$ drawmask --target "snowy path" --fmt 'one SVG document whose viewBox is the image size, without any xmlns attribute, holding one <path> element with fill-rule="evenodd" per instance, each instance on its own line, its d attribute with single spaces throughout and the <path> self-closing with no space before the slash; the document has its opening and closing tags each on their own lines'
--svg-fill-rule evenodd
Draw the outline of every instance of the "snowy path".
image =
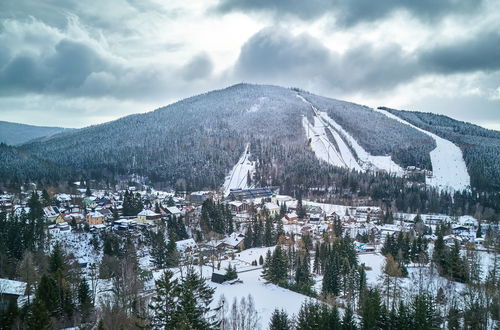
<svg viewBox="0 0 500 330">
<path fill-rule="evenodd" d="M 449 141 L 429 132 L 417 127 L 402 119 L 384 110 L 378 109 L 374 109 L 377 111 L 404 124 L 408 125 L 426 134 L 434 139 L 436 143 L 436 148 L 430 152 L 433 171 L 433 176 L 430 178 L 426 178 L 426 184 L 437 187 L 443 190 L 461 190 L 468 189 L 470 185 L 470 179 L 463 156 L 462 152 L 459 147 Z"/>
<path fill-rule="evenodd" d="M 377 169 L 382 170 L 402 176 L 404 172 L 402 168 L 392 161 L 391 156 L 374 156 L 370 154 L 360 146 L 354 138 L 337 123 L 325 112 L 321 112 L 302 96 L 297 94 L 302 101 L 310 105 L 315 115 L 314 120 L 314 125 L 311 125 L 304 117 L 303 124 L 307 137 L 311 139 L 311 146 L 317 157 L 333 165 L 345 167 L 360 171 Z M 326 133 L 326 129 L 330 132 L 334 138 L 337 145 L 338 149 L 330 142 Z M 356 155 L 350 150 L 353 149 Z"/>
<path fill-rule="evenodd" d="M 227 176 L 223 186 L 225 196 L 229 195 L 231 189 L 235 189 L 242 188 L 240 189 L 248 188 L 247 183 L 247 177 L 249 172 L 251 176 L 255 170 L 255 163 L 249 160 L 250 155 L 249 148 L 249 144 L 247 144 L 244 151 L 237 164 L 233 168 L 228 176 Z"/>
</svg>

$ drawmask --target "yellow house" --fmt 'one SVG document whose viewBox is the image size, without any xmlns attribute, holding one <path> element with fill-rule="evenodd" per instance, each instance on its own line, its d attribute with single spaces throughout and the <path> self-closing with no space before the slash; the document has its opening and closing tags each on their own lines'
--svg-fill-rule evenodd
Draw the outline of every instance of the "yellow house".
<svg viewBox="0 0 500 330">
<path fill-rule="evenodd" d="M 62 214 L 57 214 L 59 215 L 55 218 L 55 222 L 56 224 L 59 223 L 65 222 L 65 220 Z"/>
<path fill-rule="evenodd" d="M 143 224 L 145 223 L 156 222 L 161 220 L 161 215 L 154 212 L 153 211 L 144 209 L 144 210 L 137 214 L 137 223 Z"/>
<path fill-rule="evenodd" d="M 93 212 L 88 213 L 86 217 L 87 223 L 90 225 L 95 225 L 104 224 L 104 215 L 97 211 L 93 211 Z"/>
</svg>

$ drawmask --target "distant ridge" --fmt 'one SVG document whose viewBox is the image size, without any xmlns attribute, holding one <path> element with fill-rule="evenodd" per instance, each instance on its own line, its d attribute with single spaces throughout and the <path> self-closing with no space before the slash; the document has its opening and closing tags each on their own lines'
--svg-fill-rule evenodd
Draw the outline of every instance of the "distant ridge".
<svg viewBox="0 0 500 330">
<path fill-rule="evenodd" d="M 0 121 L 0 143 L 4 143 L 8 145 L 20 145 L 33 140 L 54 135 L 61 132 L 70 130 L 72 129 L 68 129 L 59 127 L 55 127 L 37 126 L 17 123 L 4 121 Z"/>
</svg>

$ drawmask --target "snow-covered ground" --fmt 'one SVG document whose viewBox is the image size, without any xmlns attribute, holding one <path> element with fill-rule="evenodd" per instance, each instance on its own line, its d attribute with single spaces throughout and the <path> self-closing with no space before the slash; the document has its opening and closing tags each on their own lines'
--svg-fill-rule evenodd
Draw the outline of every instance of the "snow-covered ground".
<svg viewBox="0 0 500 330">
<path fill-rule="evenodd" d="M 461 190 L 468 189 L 470 185 L 470 179 L 463 156 L 462 152 L 459 147 L 449 141 L 429 132 L 417 127 L 398 117 L 384 110 L 378 109 L 374 109 L 377 111 L 404 124 L 408 125 L 426 134 L 434 139 L 436 143 L 436 148 L 430 152 L 433 171 L 433 176 L 430 178 L 426 178 L 426 184 L 445 190 Z"/>
<path fill-rule="evenodd" d="M 215 290 L 211 307 L 215 308 L 220 306 L 220 298 L 224 296 L 225 304 L 228 310 L 229 310 L 235 298 L 240 303 L 241 298 L 251 295 L 254 301 L 260 320 L 259 329 L 266 329 L 272 314 L 275 308 L 286 310 L 290 316 L 293 314 L 297 315 L 303 302 L 311 298 L 306 296 L 280 287 L 271 283 L 267 283 L 261 276 L 262 271 L 261 266 L 251 266 L 252 261 L 258 261 L 260 256 L 264 258 L 268 250 L 272 251 L 275 247 L 253 248 L 237 253 L 234 260 L 222 260 L 220 270 L 214 270 L 219 273 L 224 273 L 224 269 L 230 264 L 237 267 L 238 277 L 243 283 L 239 283 L 231 284 L 227 282 L 222 284 L 211 282 L 212 267 L 208 266 L 195 266 L 194 270 L 202 273 L 203 277 L 207 279 L 207 283 Z M 154 279 L 159 279 L 164 270 L 158 270 L 153 272 Z M 172 268 L 175 277 L 180 276 L 180 270 L 177 268 Z M 145 286 L 154 289 L 153 280 Z"/>
<path fill-rule="evenodd" d="M 242 189 L 249 188 L 247 185 L 247 178 L 248 174 L 253 175 L 255 168 L 255 163 L 249 160 L 250 157 L 249 146 L 247 143 L 245 150 L 240 158 L 229 174 L 226 178 L 223 185 L 224 191 L 225 196 L 229 195 L 231 189 L 236 189 L 240 188 Z"/>
<path fill-rule="evenodd" d="M 337 123 L 325 112 L 321 112 L 302 96 L 297 95 L 301 100 L 310 105 L 315 115 L 313 125 L 304 117 L 303 120 L 303 125 L 308 139 L 311 139 L 311 147 L 318 158 L 327 162 L 335 166 L 346 167 L 351 169 L 360 171 L 367 170 L 382 170 L 402 176 L 404 172 L 402 168 L 392 161 L 391 156 L 376 156 L 372 155 L 359 145 L 355 139 Z M 327 130 L 331 133 L 334 138 L 336 145 L 328 139 Z"/>
</svg>

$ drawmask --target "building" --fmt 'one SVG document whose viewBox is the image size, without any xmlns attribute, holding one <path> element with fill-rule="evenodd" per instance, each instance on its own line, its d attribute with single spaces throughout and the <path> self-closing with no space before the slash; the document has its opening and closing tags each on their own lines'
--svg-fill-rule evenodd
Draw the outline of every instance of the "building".
<svg viewBox="0 0 500 330">
<path fill-rule="evenodd" d="M 24 296 L 26 292 L 27 283 L 23 282 L 6 279 L 0 279 L 0 311 L 4 311 L 8 308 L 9 304 L 13 303 L 18 304 L 19 297 Z"/>
<path fill-rule="evenodd" d="M 212 273 L 211 281 L 215 283 L 222 284 L 225 280 L 225 274 L 215 273 L 216 272 Z"/>
<path fill-rule="evenodd" d="M 280 187 L 259 187 L 261 188 L 238 189 L 231 189 L 227 199 L 233 201 L 239 200 L 240 201 L 259 198 L 270 198 L 277 193 Z"/>
<path fill-rule="evenodd" d="M 265 203 L 261 209 L 260 211 L 261 215 L 264 215 L 265 209 L 269 214 L 269 216 L 274 217 L 280 214 L 280 208 L 277 204 L 271 203 Z"/>
<path fill-rule="evenodd" d="M 244 240 L 245 236 L 243 234 L 239 233 L 232 233 L 232 234 L 222 240 L 217 244 L 217 248 L 220 249 L 228 248 L 233 249 L 243 249 L 244 245 Z"/>
<path fill-rule="evenodd" d="M 105 219 L 104 215 L 97 211 L 91 211 L 93 212 L 89 212 L 86 217 L 87 223 L 90 225 L 94 225 L 103 224 Z"/>
<path fill-rule="evenodd" d="M 148 223 L 152 222 L 156 222 L 161 220 L 161 215 L 154 212 L 153 211 L 144 209 L 144 210 L 139 213 L 138 212 L 137 218 L 138 220 L 136 221 L 140 224 Z"/>
</svg>

